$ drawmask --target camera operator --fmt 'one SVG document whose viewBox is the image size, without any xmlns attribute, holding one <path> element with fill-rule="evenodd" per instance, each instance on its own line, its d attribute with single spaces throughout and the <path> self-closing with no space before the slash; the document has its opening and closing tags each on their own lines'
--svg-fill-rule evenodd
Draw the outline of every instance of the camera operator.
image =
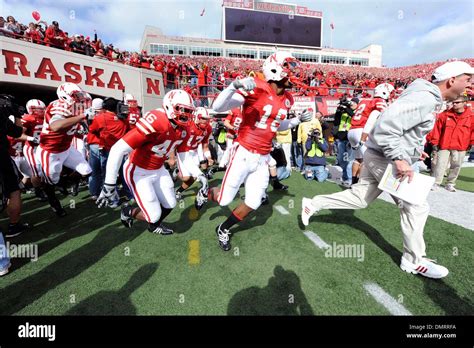
<svg viewBox="0 0 474 348">
<path fill-rule="evenodd" d="M 111 147 L 126 134 L 129 129 L 126 119 L 129 112 L 128 107 L 123 103 L 113 98 L 106 98 L 103 102 L 103 106 L 104 112 L 97 114 L 89 127 L 89 132 L 91 133 L 99 139 L 99 144 L 100 174 L 94 172 L 94 175 L 100 175 L 101 181 L 101 190 L 105 177 L 107 160 Z M 123 185 L 127 196 L 130 200 L 133 197 L 126 185 Z M 118 206 L 119 202 L 118 201 L 113 203 L 112 209 L 113 208 Z M 122 171 L 120 170 L 120 176 L 122 179 Z"/>
<path fill-rule="evenodd" d="M 325 153 L 329 147 L 327 142 L 319 129 L 314 129 L 309 135 L 307 140 L 305 144 L 306 151 L 305 160 L 305 167 L 304 176 L 306 180 L 311 180 L 315 179 L 319 182 L 323 182 L 327 179 L 328 175 L 328 171 L 326 169 L 326 162 Z"/>
<path fill-rule="evenodd" d="M 16 166 L 10 156 L 8 150 L 10 145 L 7 136 L 18 138 L 23 134 L 23 128 L 18 125 L 21 124 L 21 116 L 24 112 L 23 108 L 19 106 L 15 103 L 14 97 L 2 94 L 0 97 L 0 191 L 1 200 L 0 209 L 1 212 L 5 207 L 10 220 L 6 237 L 13 237 L 18 235 L 28 229 L 29 225 L 20 223 L 21 205 L 21 197 L 20 188 L 21 177 Z M 15 117 L 15 125 L 9 118 L 10 114 Z"/>
<path fill-rule="evenodd" d="M 343 186 L 350 187 L 352 180 L 352 169 L 349 165 L 351 154 L 351 147 L 347 137 L 351 124 L 351 119 L 359 102 L 359 98 L 352 98 L 349 102 L 346 98 L 342 98 L 336 110 L 334 124 L 334 131 L 333 129 L 337 151 L 337 163 L 342 169 L 342 176 Z"/>
</svg>

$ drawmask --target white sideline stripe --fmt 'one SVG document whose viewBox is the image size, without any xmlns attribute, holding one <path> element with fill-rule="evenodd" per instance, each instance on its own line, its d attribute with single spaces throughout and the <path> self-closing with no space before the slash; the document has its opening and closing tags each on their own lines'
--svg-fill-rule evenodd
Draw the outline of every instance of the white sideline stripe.
<svg viewBox="0 0 474 348">
<path fill-rule="evenodd" d="M 392 315 L 406 316 L 410 316 L 413 314 L 407 310 L 404 306 L 397 302 L 394 298 L 384 291 L 381 287 L 374 283 L 364 283 L 364 287 L 375 300 L 386 308 Z"/>
<path fill-rule="evenodd" d="M 308 237 L 318 248 L 322 249 L 326 249 L 330 247 L 330 245 L 328 244 L 318 236 L 318 235 L 311 231 L 305 231 L 304 233 L 306 237 Z"/>
<path fill-rule="evenodd" d="M 277 211 L 283 215 L 290 215 L 290 214 L 284 207 L 280 205 L 277 205 L 273 207 L 277 210 Z"/>
</svg>

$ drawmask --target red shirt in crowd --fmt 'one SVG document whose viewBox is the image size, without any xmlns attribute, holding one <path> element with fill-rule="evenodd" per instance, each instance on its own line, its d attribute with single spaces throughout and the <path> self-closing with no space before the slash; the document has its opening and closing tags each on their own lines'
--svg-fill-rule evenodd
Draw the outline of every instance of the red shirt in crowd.
<svg viewBox="0 0 474 348">
<path fill-rule="evenodd" d="M 89 128 L 90 133 L 92 133 L 99 138 L 99 147 L 109 151 L 114 144 L 126 134 L 128 130 L 128 126 L 125 120 L 119 119 L 115 113 L 109 111 L 105 111 L 105 112 L 97 114 L 94 119 Z"/>
<path fill-rule="evenodd" d="M 444 150 L 449 150 L 466 151 L 470 145 L 474 145 L 474 124 L 473 119 L 474 117 L 471 109 L 467 107 L 462 114 L 455 113 L 452 108 L 439 114 L 436 120 L 435 125 L 428 138 L 433 146 L 439 146 L 439 149 Z"/>
<path fill-rule="evenodd" d="M 51 25 L 47 29 L 45 33 L 45 41 L 55 47 L 60 48 L 64 48 L 66 44 L 67 40 L 67 37 L 62 30 L 58 29 L 57 28 L 57 31 L 55 26 Z M 58 39 L 55 37 L 61 37 L 64 39 Z"/>
</svg>

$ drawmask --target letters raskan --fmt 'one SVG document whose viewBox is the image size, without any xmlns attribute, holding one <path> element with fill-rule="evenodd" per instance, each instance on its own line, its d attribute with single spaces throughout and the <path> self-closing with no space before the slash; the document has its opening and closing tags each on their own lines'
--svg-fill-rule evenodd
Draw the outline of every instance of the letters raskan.
<svg viewBox="0 0 474 348">
<path fill-rule="evenodd" d="M 70 62 L 66 63 L 62 67 L 57 67 L 50 58 L 43 57 L 35 72 L 29 70 L 28 64 L 28 60 L 26 56 L 18 52 L 6 50 L 1 50 L 5 58 L 5 63 L 4 74 L 18 75 L 19 74 L 25 77 L 32 77 L 40 79 L 48 79 L 53 81 L 70 82 L 78 84 L 84 82 L 85 85 L 119 90 L 124 90 L 124 85 L 118 72 L 113 71 L 107 82 L 103 80 L 104 69 L 79 64 Z M 62 76 L 58 70 L 59 68 L 64 71 Z"/>
</svg>

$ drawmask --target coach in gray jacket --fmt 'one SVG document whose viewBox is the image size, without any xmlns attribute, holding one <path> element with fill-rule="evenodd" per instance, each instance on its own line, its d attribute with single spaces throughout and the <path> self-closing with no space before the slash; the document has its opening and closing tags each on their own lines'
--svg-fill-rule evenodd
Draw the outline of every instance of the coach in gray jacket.
<svg viewBox="0 0 474 348">
<path fill-rule="evenodd" d="M 414 174 L 411 165 L 427 155 L 422 151 L 424 138 L 434 125 L 435 115 L 440 109 L 444 100 L 449 101 L 456 99 L 467 89 L 471 87 L 471 75 L 474 74 L 474 69 L 465 62 L 455 61 L 443 64 L 434 71 L 430 82 L 422 79 L 418 79 L 411 83 L 401 96 L 380 115 L 366 143 L 367 149 L 364 156 L 364 163 L 359 182 L 347 190 L 329 195 L 319 195 L 312 198 L 303 198 L 302 205 L 302 221 L 305 226 L 309 224 L 309 218 L 314 214 L 323 209 L 358 209 L 365 208 L 383 192 L 377 187 L 388 164 L 392 163 L 396 169 L 398 178 L 412 180 Z M 401 228 L 403 236 L 403 253 L 400 266 L 402 270 L 414 274 L 418 274 L 431 278 L 442 278 L 448 274 L 448 269 L 425 257 L 426 255 L 423 234 L 424 227 L 429 213 L 429 206 L 427 202 L 419 205 L 411 204 L 392 197 L 399 207 L 401 219 Z"/>
</svg>

